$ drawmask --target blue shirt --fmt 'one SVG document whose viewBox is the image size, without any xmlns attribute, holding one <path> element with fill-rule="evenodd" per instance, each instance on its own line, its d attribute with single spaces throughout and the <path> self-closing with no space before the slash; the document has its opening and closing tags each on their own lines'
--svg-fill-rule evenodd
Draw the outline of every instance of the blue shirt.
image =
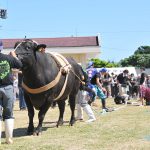
<svg viewBox="0 0 150 150">
<path fill-rule="evenodd" d="M 97 72 L 96 68 L 89 68 L 88 67 L 87 72 L 88 75 L 90 81 Z"/>
</svg>

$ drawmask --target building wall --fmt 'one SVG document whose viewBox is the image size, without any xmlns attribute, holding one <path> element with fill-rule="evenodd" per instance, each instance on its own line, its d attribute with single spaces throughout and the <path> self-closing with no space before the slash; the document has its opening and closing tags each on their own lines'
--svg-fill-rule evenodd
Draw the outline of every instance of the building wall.
<svg viewBox="0 0 150 150">
<path fill-rule="evenodd" d="M 65 47 L 61 48 L 63 47 L 59 48 L 61 47 L 55 48 L 47 48 L 47 52 L 51 52 L 52 51 L 57 52 L 61 54 L 66 57 L 73 57 L 77 62 L 82 64 L 83 67 L 86 67 L 87 62 L 92 58 L 99 58 L 100 56 L 100 48 L 98 47 L 90 46 L 88 47 Z"/>
<path fill-rule="evenodd" d="M 68 53 L 66 54 L 70 53 L 73 54 L 84 53 L 88 54 L 89 53 L 100 53 L 100 47 L 98 46 L 88 46 L 86 47 L 55 47 L 47 48 L 47 51 L 52 51 L 64 54 Z"/>
</svg>

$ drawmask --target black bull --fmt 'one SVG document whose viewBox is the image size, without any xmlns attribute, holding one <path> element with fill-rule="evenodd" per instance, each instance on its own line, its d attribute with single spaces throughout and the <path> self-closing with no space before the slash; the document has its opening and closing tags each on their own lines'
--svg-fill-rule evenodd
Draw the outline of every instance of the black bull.
<svg viewBox="0 0 150 150">
<path fill-rule="evenodd" d="M 22 61 L 23 65 L 22 71 L 23 75 L 23 82 L 29 87 L 33 89 L 39 88 L 49 83 L 54 80 L 58 73 L 60 69 L 57 62 L 50 55 L 50 54 L 38 52 L 37 49 L 37 43 L 34 41 L 27 39 L 19 43 L 16 43 L 15 47 L 15 51 L 19 59 Z M 25 90 L 24 94 L 26 103 L 27 105 L 29 121 L 29 125 L 28 127 L 27 134 L 34 134 L 39 135 L 42 131 L 42 124 L 46 113 L 54 101 L 55 98 L 59 95 L 62 88 L 64 84 L 66 76 L 65 72 L 64 74 L 62 74 L 58 83 L 52 88 L 48 90 L 41 93 L 36 94 L 32 94 L 28 92 Z M 67 84 L 64 93 L 57 101 L 59 109 L 59 118 L 57 123 L 57 127 L 63 124 L 63 118 L 65 107 L 65 101 L 68 97 L 71 111 L 70 125 L 72 126 L 75 122 L 75 101 L 76 95 L 79 89 L 80 83 L 80 79 L 78 78 L 81 78 L 82 74 L 80 67 L 72 58 L 67 58 L 68 61 L 71 65 L 71 69 L 69 73 Z M 34 109 L 35 108 L 39 111 L 38 115 L 39 123 L 36 129 L 34 131 L 34 125 L 33 121 L 34 115 Z"/>
</svg>

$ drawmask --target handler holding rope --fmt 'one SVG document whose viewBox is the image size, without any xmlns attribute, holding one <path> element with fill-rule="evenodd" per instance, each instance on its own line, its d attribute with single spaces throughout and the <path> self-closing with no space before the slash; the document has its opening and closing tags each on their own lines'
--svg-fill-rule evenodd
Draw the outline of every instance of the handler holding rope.
<svg viewBox="0 0 150 150">
<path fill-rule="evenodd" d="M 0 140 L 1 138 L 1 130 L 2 118 L 5 122 L 5 127 L 6 143 L 9 144 L 13 143 L 12 139 L 13 135 L 14 120 L 13 113 L 14 98 L 13 93 L 13 80 L 11 70 L 13 68 L 19 69 L 23 66 L 22 65 L 21 61 L 19 61 L 14 52 L 10 52 L 10 55 L 7 55 L 0 53 Z M 2 44 L 2 42 L 0 42 L 0 51 L 3 49 Z"/>
</svg>

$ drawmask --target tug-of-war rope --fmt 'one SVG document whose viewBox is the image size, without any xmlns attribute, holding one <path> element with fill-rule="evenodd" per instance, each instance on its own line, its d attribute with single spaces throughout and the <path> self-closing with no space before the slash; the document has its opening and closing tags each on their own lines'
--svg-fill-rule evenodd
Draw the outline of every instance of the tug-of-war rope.
<svg viewBox="0 0 150 150">
<path fill-rule="evenodd" d="M 107 108 L 111 111 L 106 112 L 102 112 L 104 111 L 100 112 L 96 110 L 100 110 L 98 109 L 94 109 L 96 108 L 91 107 L 94 112 L 99 116 L 99 115 L 108 114 L 112 112 L 120 110 L 126 108 L 128 106 L 143 106 L 141 105 L 137 102 L 126 102 L 126 103 L 119 107 L 114 108 L 116 107 L 111 107 Z"/>
</svg>

